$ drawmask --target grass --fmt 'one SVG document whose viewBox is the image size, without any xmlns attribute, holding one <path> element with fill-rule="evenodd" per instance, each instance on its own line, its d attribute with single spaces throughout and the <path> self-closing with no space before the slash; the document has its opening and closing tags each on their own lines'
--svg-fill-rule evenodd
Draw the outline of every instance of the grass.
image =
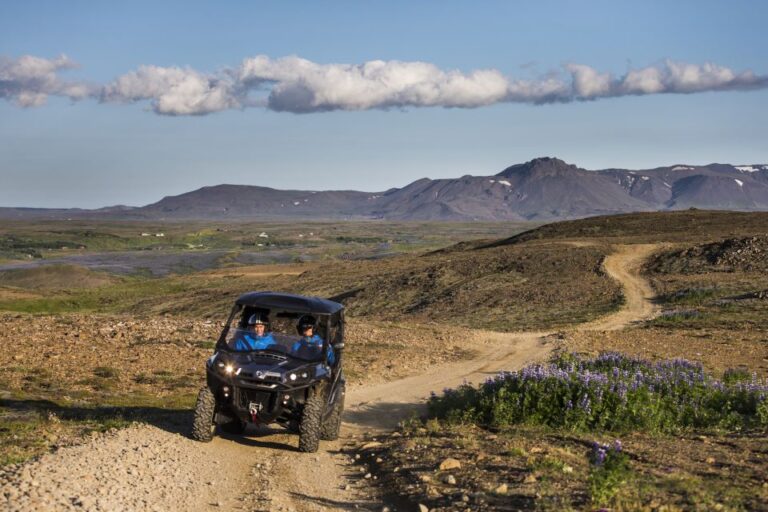
<svg viewBox="0 0 768 512">
<path fill-rule="evenodd" d="M 53 447 L 77 443 L 92 432 L 103 432 L 117 428 L 124 428 L 135 422 L 144 422 L 175 432 L 184 432 L 191 419 L 191 413 L 195 399 L 195 393 L 185 392 L 163 398 L 145 393 L 133 393 L 126 395 L 102 396 L 98 391 L 76 394 L 68 391 L 68 395 L 78 396 L 76 401 L 61 399 L 42 399 L 30 393 L 16 393 L 0 400 L 0 466 L 19 463 L 47 452 Z"/>
</svg>

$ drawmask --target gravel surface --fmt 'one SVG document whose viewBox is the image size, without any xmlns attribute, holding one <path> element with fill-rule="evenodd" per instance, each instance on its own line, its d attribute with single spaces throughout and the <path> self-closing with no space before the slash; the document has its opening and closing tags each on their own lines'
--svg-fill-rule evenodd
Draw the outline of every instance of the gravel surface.
<svg viewBox="0 0 768 512">
<path fill-rule="evenodd" d="M 136 426 L 118 431 L 94 436 L 83 445 L 65 448 L 23 465 L 0 470 L 0 509 L 11 511 L 48 511 L 52 510 L 127 511 L 202 510 L 209 508 L 231 508 L 253 478 L 251 467 L 256 462 L 255 455 L 231 457 L 233 451 L 247 452 L 247 448 L 222 440 L 207 444 L 197 443 L 183 436 L 145 425 Z"/>
</svg>

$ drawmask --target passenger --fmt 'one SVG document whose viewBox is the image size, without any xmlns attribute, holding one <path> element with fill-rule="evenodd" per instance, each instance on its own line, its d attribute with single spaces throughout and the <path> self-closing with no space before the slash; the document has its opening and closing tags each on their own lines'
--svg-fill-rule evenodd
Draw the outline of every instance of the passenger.
<svg viewBox="0 0 768 512">
<path fill-rule="evenodd" d="M 248 324 L 248 331 L 238 338 L 234 345 L 233 349 L 237 351 L 244 351 L 263 350 L 277 344 L 271 333 L 267 333 L 268 319 L 263 313 L 255 313 L 249 317 Z"/>
<path fill-rule="evenodd" d="M 314 332 L 316 327 L 317 321 L 312 315 L 304 315 L 299 320 L 297 324 L 297 331 L 303 337 L 292 345 L 292 352 L 297 355 L 308 359 L 319 356 L 322 350 L 324 341 L 321 337 Z M 333 365 L 335 361 L 335 356 L 332 347 L 328 346 L 327 363 Z"/>
</svg>

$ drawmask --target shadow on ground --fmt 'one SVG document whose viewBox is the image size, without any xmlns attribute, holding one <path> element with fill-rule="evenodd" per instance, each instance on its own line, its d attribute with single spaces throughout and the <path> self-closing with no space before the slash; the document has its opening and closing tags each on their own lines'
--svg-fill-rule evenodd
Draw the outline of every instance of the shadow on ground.
<svg viewBox="0 0 768 512">
<path fill-rule="evenodd" d="M 3 398 L 0 402 L 0 409 L 4 410 L 4 417 L 26 417 L 33 413 L 45 417 L 50 413 L 55 414 L 60 420 L 82 422 L 90 421 L 100 423 L 107 423 L 117 421 L 131 422 L 135 421 L 147 423 L 171 433 L 181 434 L 187 436 L 192 421 L 193 413 L 190 409 L 170 409 L 148 406 L 68 406 L 44 399 L 25 399 Z"/>
<path fill-rule="evenodd" d="M 356 405 L 351 408 L 344 411 L 343 416 L 344 423 L 348 426 L 366 429 L 393 429 L 400 423 L 414 418 L 418 418 L 426 413 L 426 403 L 407 403 L 378 402 L 374 403 L 364 403 Z"/>
</svg>

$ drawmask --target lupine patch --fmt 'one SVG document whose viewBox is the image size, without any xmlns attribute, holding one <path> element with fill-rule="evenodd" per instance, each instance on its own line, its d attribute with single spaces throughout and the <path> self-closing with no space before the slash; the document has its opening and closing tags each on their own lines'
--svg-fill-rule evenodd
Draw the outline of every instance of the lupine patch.
<svg viewBox="0 0 768 512">
<path fill-rule="evenodd" d="M 748 379 L 717 379 L 705 372 L 701 364 L 681 359 L 653 362 L 609 352 L 592 359 L 586 359 L 573 355 L 561 356 L 548 364 L 530 365 L 518 371 L 500 373 L 478 387 L 463 385 L 456 389 L 446 389 L 442 396 L 433 395 L 429 403 L 431 415 L 457 422 L 475 422 L 491 426 L 501 426 L 519 423 L 536 424 L 580 430 L 624 430 L 639 429 L 657 432 L 672 432 L 685 428 L 715 428 L 738 429 L 768 423 L 764 412 L 768 406 L 768 384 L 753 375 Z"/>
</svg>

